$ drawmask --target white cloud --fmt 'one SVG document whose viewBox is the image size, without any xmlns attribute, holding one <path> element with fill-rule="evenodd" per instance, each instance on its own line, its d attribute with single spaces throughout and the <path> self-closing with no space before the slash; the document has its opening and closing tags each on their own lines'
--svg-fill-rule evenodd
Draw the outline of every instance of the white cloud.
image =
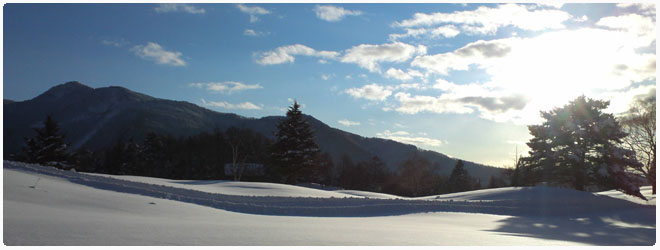
<svg viewBox="0 0 660 250">
<path fill-rule="evenodd" d="M 314 9 L 317 17 L 325 21 L 334 22 L 342 20 L 346 16 L 358 16 L 362 14 L 361 11 L 352 10 L 348 10 L 338 6 L 328 5 L 316 5 Z"/>
<path fill-rule="evenodd" d="M 608 29 L 588 28 L 548 32 L 531 38 L 509 38 L 474 42 L 451 52 L 434 55 L 418 56 L 411 64 L 433 73 L 449 74 L 455 71 L 466 71 L 472 66 L 483 71 L 491 78 L 484 83 L 456 84 L 439 79 L 433 87 L 444 92 L 438 96 L 397 93 L 393 96 L 400 104 L 392 109 L 402 113 L 414 114 L 420 112 L 453 113 L 469 113 L 477 111 L 482 118 L 497 121 L 512 121 L 519 124 L 529 124 L 539 122 L 539 110 L 547 110 L 564 104 L 578 96 L 584 94 L 589 97 L 611 100 L 611 112 L 621 112 L 630 100 L 627 96 L 634 92 L 633 83 L 644 86 L 654 86 L 656 61 L 655 53 L 636 52 L 638 48 L 644 48 L 655 41 L 655 24 L 646 17 L 635 14 L 629 14 L 624 16 L 603 18 L 596 24 Z"/>
<path fill-rule="evenodd" d="M 574 18 L 573 21 L 578 22 L 585 22 L 589 20 L 588 16 L 584 15 L 583 16 L 578 18 L 579 17 Z"/>
<path fill-rule="evenodd" d="M 427 89 L 427 86 L 419 84 L 420 83 L 407 83 L 403 84 L 400 84 L 393 87 L 393 89 L 397 90 L 400 89 L 405 89 L 403 90 L 410 89 L 423 90 Z"/>
<path fill-rule="evenodd" d="M 656 10 L 656 8 L 655 3 L 650 2 L 648 3 L 619 3 L 616 5 L 618 8 L 627 9 L 633 9 L 640 13 L 641 14 L 648 16 L 655 16 Z"/>
<path fill-rule="evenodd" d="M 325 58 L 326 59 L 333 59 L 337 57 L 340 53 L 333 51 L 318 51 L 304 45 L 298 44 L 294 44 L 296 45 L 291 45 L 279 47 L 272 51 L 264 52 L 260 54 L 258 60 L 257 58 L 257 63 L 264 65 L 280 64 L 287 63 L 291 63 L 295 61 L 295 56 L 300 55 Z"/>
<path fill-rule="evenodd" d="M 323 80 L 328 80 L 334 77 L 336 75 L 334 74 L 322 74 L 321 77 Z"/>
<path fill-rule="evenodd" d="M 183 53 L 175 51 L 168 51 L 163 48 L 158 44 L 153 42 L 148 42 L 147 45 L 137 45 L 130 49 L 134 53 L 141 58 L 153 61 L 159 64 L 175 66 L 185 66 L 186 62 L 181 58 Z"/>
<path fill-rule="evenodd" d="M 269 34 L 266 32 L 256 31 L 252 29 L 245 29 L 243 33 L 246 36 L 250 36 L 254 37 L 263 36 Z"/>
<path fill-rule="evenodd" d="M 535 31 L 539 31 L 547 29 L 559 29 L 564 28 L 563 22 L 570 19 L 571 15 L 565 12 L 558 10 L 546 10 L 548 9 L 530 11 L 529 9 L 523 6 L 514 4 L 504 4 L 494 7 L 490 7 L 482 6 L 474 10 L 460 11 L 456 11 L 452 13 L 445 13 L 439 12 L 430 14 L 424 13 L 415 13 L 413 18 L 394 23 L 395 26 L 409 28 L 413 27 L 441 25 L 444 24 L 455 24 L 460 25 L 460 28 L 470 34 L 495 34 L 499 28 L 507 26 L 513 26 L 524 30 Z"/>
<path fill-rule="evenodd" d="M 203 14 L 205 13 L 205 9 L 196 7 L 192 5 L 179 3 L 162 3 L 164 4 L 159 4 L 154 10 L 158 13 L 179 12 L 183 12 L 191 14 Z"/>
<path fill-rule="evenodd" d="M 258 35 L 254 30 L 250 29 L 246 29 L 244 32 L 244 35 L 249 36 L 258 36 Z"/>
<path fill-rule="evenodd" d="M 391 110 L 406 114 L 414 114 L 422 112 L 428 112 L 446 114 L 467 114 L 479 111 L 479 116 L 483 118 L 500 122 L 511 120 L 518 117 L 528 101 L 526 98 L 518 95 L 506 96 L 466 96 L 458 98 L 453 94 L 444 94 L 437 97 L 431 96 L 417 95 L 413 96 L 408 93 L 400 92 L 394 95 L 399 105 Z"/>
<path fill-rule="evenodd" d="M 238 109 L 243 110 L 260 110 L 263 108 L 260 106 L 258 106 L 250 102 L 246 102 L 234 104 L 223 101 L 218 102 L 214 101 L 207 102 L 206 100 L 202 99 L 202 103 L 204 106 L 211 107 L 224 108 L 222 109 L 234 110 Z"/>
<path fill-rule="evenodd" d="M 342 119 L 344 120 L 339 120 L 338 123 L 340 123 L 342 125 L 347 127 L 360 125 L 360 122 L 351 121 L 347 119 Z"/>
<path fill-rule="evenodd" d="M 418 29 L 412 28 L 407 28 L 405 34 L 390 34 L 389 36 L 389 40 L 394 41 L 396 41 L 402 38 L 412 37 L 416 38 L 429 32 L 430 31 L 424 28 L 416 28 Z"/>
<path fill-rule="evenodd" d="M 203 88 L 204 84 L 205 83 L 189 83 L 189 86 L 192 87 L 199 88 Z"/>
<path fill-rule="evenodd" d="M 422 45 L 415 46 L 399 42 L 393 42 L 393 43 L 377 45 L 365 44 L 358 45 L 346 50 L 345 55 L 341 58 L 341 62 L 348 63 L 354 63 L 372 72 L 376 72 L 380 71 L 379 62 L 403 62 L 412 58 L 413 56 L 426 54 L 427 48 Z"/>
<path fill-rule="evenodd" d="M 451 38 L 457 36 L 460 32 L 458 28 L 456 26 L 452 25 L 443 25 L 445 26 L 438 27 L 432 30 L 431 32 L 434 38 L 435 37 L 441 36 L 447 38 Z"/>
<path fill-rule="evenodd" d="M 247 6 L 243 4 L 236 4 L 236 7 L 242 12 L 250 15 L 250 22 L 253 23 L 259 21 L 258 15 L 263 15 L 270 14 L 271 12 L 261 7 L 257 6 Z"/>
<path fill-rule="evenodd" d="M 412 96 L 408 93 L 399 92 L 394 95 L 395 99 L 400 103 L 394 110 L 401 113 L 408 114 L 414 114 L 427 111 L 437 113 L 454 113 L 461 114 L 472 113 L 473 109 L 465 106 L 465 105 L 448 100 L 431 96 L 418 95 Z"/>
<path fill-rule="evenodd" d="M 432 38 L 440 38 L 438 37 L 447 38 L 451 38 L 455 37 L 460 34 L 460 30 L 456 26 L 452 25 L 446 25 L 430 29 L 424 28 L 406 28 L 406 33 L 402 34 L 389 34 L 389 40 L 394 41 L 404 38 L 412 37 L 415 38 L 419 38 L 420 36 L 427 35 Z"/>
<path fill-rule="evenodd" d="M 359 88 L 351 88 L 346 90 L 345 92 L 350 95 L 356 98 L 362 98 L 373 101 L 382 101 L 392 94 L 391 90 L 383 86 L 374 83 L 372 84 L 366 85 Z"/>
<path fill-rule="evenodd" d="M 633 35 L 630 41 L 631 45 L 639 47 L 650 45 L 656 38 L 655 29 L 656 29 L 654 20 L 651 17 L 643 16 L 636 14 L 626 14 L 628 15 L 605 17 L 599 20 L 596 25 L 620 31 Z"/>
<path fill-rule="evenodd" d="M 504 58 L 510 51 L 517 38 L 504 39 L 487 41 L 481 40 L 470 43 L 455 51 L 439 54 L 418 56 L 412 61 L 411 65 L 425 69 L 431 72 L 447 75 L 452 70 L 468 70 L 470 65 L 476 65 L 484 67 L 493 63 L 497 63 L 500 58 Z"/>
<path fill-rule="evenodd" d="M 406 81 L 411 80 L 413 77 L 401 70 L 399 69 L 391 68 L 387 70 L 385 74 L 387 78 L 394 78 L 399 80 Z"/>
<path fill-rule="evenodd" d="M 556 2 L 551 2 L 539 3 L 536 5 L 550 7 L 554 8 L 559 9 L 563 7 L 564 3 L 558 1 Z"/>
<path fill-rule="evenodd" d="M 410 69 L 406 72 L 400 69 L 390 68 L 385 72 L 385 76 L 388 78 L 392 78 L 403 81 L 408 81 L 413 79 L 414 78 L 423 78 L 424 74 L 419 71 Z"/>
<path fill-rule="evenodd" d="M 414 136 L 409 133 L 405 131 L 396 131 L 392 132 L 388 130 L 376 134 L 376 136 L 381 138 L 386 139 L 397 141 L 402 143 L 415 145 L 419 147 L 439 147 L 447 143 L 443 141 L 436 139 L 424 137 Z"/>
<path fill-rule="evenodd" d="M 401 113 L 410 114 L 414 114 L 422 112 L 467 114 L 478 111 L 481 117 L 487 119 L 502 121 L 500 116 L 506 113 L 510 115 L 521 111 L 530 100 L 523 95 L 512 92 L 497 91 L 483 84 L 456 84 L 439 78 L 432 88 L 444 91 L 441 95 L 437 96 L 419 95 L 412 95 L 409 93 L 399 92 L 394 95 L 395 99 L 399 104 L 391 109 Z M 426 89 L 422 87 L 420 89 Z"/>
<path fill-rule="evenodd" d="M 205 88 L 210 91 L 230 94 L 234 92 L 246 90 L 257 89 L 263 88 L 261 85 L 257 84 L 250 85 L 239 82 L 231 81 L 224 82 L 220 82 L 200 83 L 190 83 L 189 86 L 200 88 Z"/>
</svg>

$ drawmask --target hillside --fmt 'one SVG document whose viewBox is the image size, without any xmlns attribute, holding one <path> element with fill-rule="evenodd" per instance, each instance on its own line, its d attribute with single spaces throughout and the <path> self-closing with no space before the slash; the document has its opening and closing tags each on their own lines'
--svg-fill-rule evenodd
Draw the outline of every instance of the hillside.
<svg viewBox="0 0 660 250">
<path fill-rule="evenodd" d="M 4 161 L 3 166 L 3 243 L 7 245 L 483 245 L 655 245 L 655 205 L 643 205 L 618 198 L 617 191 L 609 191 L 610 195 L 547 187 L 507 188 L 484 190 L 418 199 L 380 197 L 375 193 L 369 194 L 367 199 L 348 194 L 351 190 L 335 191 L 324 191 L 290 185 L 223 181 L 183 181 L 130 176 L 93 175 L 28 164 Z"/>
<path fill-rule="evenodd" d="M 54 87 L 30 100 L 4 104 L 4 152 L 5 156 L 18 152 L 24 143 L 24 138 L 34 136 L 33 127 L 40 126 L 46 115 L 51 115 L 60 125 L 74 149 L 82 146 L 92 149 L 101 149 L 111 146 L 118 140 L 141 139 L 149 132 L 179 136 L 188 136 L 217 129 L 224 130 L 232 126 L 249 128 L 273 139 L 276 126 L 281 116 L 272 116 L 260 118 L 249 118 L 230 113 L 217 112 L 186 102 L 161 99 L 138 93 L 122 87 L 107 87 L 94 89 L 78 82 L 69 82 Z M 415 146 L 378 138 L 367 138 L 331 127 L 310 116 L 306 116 L 315 132 L 316 140 L 322 151 L 329 153 L 337 163 L 343 154 L 347 154 L 356 162 L 368 159 L 375 155 L 382 159 L 391 168 L 395 168 L 401 163 L 416 154 L 423 156 L 433 163 L 438 163 L 442 173 L 449 174 L 457 160 L 437 152 L 419 149 Z M 501 169 L 465 161 L 470 174 L 481 179 L 483 185 L 487 184 L 491 175 L 499 175 Z"/>
</svg>

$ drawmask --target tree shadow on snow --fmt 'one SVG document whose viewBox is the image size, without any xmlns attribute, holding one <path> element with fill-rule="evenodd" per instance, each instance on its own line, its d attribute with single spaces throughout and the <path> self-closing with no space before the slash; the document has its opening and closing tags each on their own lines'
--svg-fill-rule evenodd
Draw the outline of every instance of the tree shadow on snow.
<svg viewBox="0 0 660 250">
<path fill-rule="evenodd" d="M 655 244 L 656 240 L 655 233 L 655 206 L 642 207 L 629 211 L 618 213 L 614 213 L 603 216 L 594 215 L 590 216 L 566 217 L 534 217 L 530 216 L 512 217 L 499 221 L 500 225 L 497 229 L 488 231 L 501 233 L 505 235 L 584 243 L 594 245 L 650 246 Z M 618 223 L 613 223 L 613 220 L 618 221 Z"/>
<path fill-rule="evenodd" d="M 281 197 L 229 195 L 205 192 L 189 189 L 122 180 L 103 176 L 90 175 L 29 164 L 4 162 L 4 169 L 14 169 L 58 177 L 74 183 L 100 189 L 140 195 L 189 203 L 240 213 L 282 216 L 344 217 L 358 217 L 387 216 L 431 212 L 454 212 L 491 214 L 517 216 L 500 221 L 502 225 L 494 231 L 506 234 L 607 245 L 652 245 L 655 241 L 655 206 L 645 206 L 623 201 L 618 202 L 612 201 L 601 203 L 578 204 L 579 206 L 564 204 L 548 204 L 535 201 L 505 201 L 487 202 L 434 200 L 344 198 Z M 606 214 L 618 221 L 636 225 L 632 228 L 624 228 L 613 225 L 603 218 L 591 216 L 597 210 L 601 215 Z M 576 218 L 581 215 L 587 219 L 573 220 L 567 218 Z M 617 211 L 627 211 L 618 214 Z"/>
</svg>

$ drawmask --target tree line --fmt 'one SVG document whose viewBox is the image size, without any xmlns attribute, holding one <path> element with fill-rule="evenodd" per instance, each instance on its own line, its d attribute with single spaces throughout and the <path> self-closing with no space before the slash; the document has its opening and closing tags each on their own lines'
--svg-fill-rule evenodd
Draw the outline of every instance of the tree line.
<svg viewBox="0 0 660 250">
<path fill-rule="evenodd" d="M 440 174 L 440 167 L 438 163 L 431 164 L 426 158 L 414 155 L 392 171 L 382 160 L 375 156 L 365 161 L 355 162 L 347 155 L 342 156 L 340 162 L 334 163 L 330 155 L 321 151 L 314 141 L 314 133 L 302 114 L 299 103 L 294 102 L 278 125 L 274 141 L 252 130 L 231 127 L 224 131 L 217 129 L 211 132 L 204 132 L 193 136 L 176 138 L 171 136 L 148 133 L 143 140 L 139 141 L 133 139 L 119 140 L 109 148 L 95 151 L 82 148 L 70 153 L 64 135 L 60 133 L 57 123 L 49 116 L 45 119 L 43 127 L 35 129 L 37 135 L 33 138 L 28 138 L 21 154 L 11 157 L 15 160 L 80 171 L 118 175 L 133 175 L 173 179 L 256 181 L 261 181 L 292 184 L 313 183 L 339 188 L 387 193 L 406 196 L 421 196 L 472 190 L 482 188 L 480 181 L 469 176 L 461 160 L 457 163 L 451 175 Z M 263 173 L 259 175 L 247 174 L 245 167 L 247 163 L 263 165 Z M 225 172 L 225 165 L 229 166 L 230 172 Z M 494 177 L 501 183 L 505 182 L 499 177 Z M 493 179 L 488 187 L 493 187 Z"/>
<path fill-rule="evenodd" d="M 342 156 L 339 162 L 334 163 L 330 155 L 321 151 L 314 141 L 314 133 L 300 110 L 300 105 L 295 101 L 278 125 L 274 141 L 251 130 L 231 127 L 225 131 L 217 130 L 184 138 L 178 138 L 150 133 L 140 142 L 131 139 L 116 142 L 114 146 L 104 150 L 91 151 L 83 148 L 71 153 L 56 123 L 51 117 L 47 117 L 42 128 L 35 129 L 37 136 L 28 138 L 21 154 L 11 157 L 16 160 L 80 171 L 124 175 L 135 175 L 174 179 L 261 181 L 292 184 L 313 183 L 347 189 L 370 191 L 406 196 L 421 196 L 466 191 L 483 188 L 482 182 L 468 174 L 462 161 L 458 160 L 450 175 L 440 173 L 441 166 L 417 155 L 411 157 L 392 170 L 377 157 L 355 163 L 348 155 Z M 529 156 L 519 158 L 513 169 L 504 170 L 501 176 L 491 176 L 487 188 L 510 186 L 533 186 L 541 183 L 589 191 L 615 189 L 643 198 L 639 190 L 640 185 L 651 184 L 655 194 L 655 98 L 639 101 L 625 114 L 617 118 L 603 111 L 610 103 L 581 96 L 564 106 L 540 113 L 545 122 L 528 127 L 533 138 L 526 144 L 530 147 Z M 262 175 L 244 175 L 246 163 L 257 163 L 264 167 Z M 229 172 L 224 171 L 226 163 L 231 167 Z"/>
<path fill-rule="evenodd" d="M 526 144 L 530 147 L 529 156 L 520 158 L 516 163 L 510 183 L 514 186 L 532 186 L 541 183 L 590 191 L 617 189 L 627 194 L 645 199 L 638 187 L 642 185 L 651 185 L 655 195 L 655 167 L 656 163 L 655 152 L 655 94 L 650 97 L 636 100 L 628 111 L 617 118 L 612 114 L 602 112 L 609 106 L 609 102 L 580 96 L 562 107 L 558 107 L 546 112 L 542 111 L 541 115 L 544 120 L 543 124 L 527 126 L 533 138 Z"/>
</svg>

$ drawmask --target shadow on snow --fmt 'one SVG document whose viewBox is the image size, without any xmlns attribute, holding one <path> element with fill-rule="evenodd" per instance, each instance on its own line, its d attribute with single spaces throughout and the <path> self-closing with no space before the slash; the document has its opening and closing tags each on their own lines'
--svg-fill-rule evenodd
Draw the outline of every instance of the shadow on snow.
<svg viewBox="0 0 660 250">
<path fill-rule="evenodd" d="M 595 204 L 549 204 L 535 200 L 459 201 L 447 200 L 431 200 L 349 198 L 276 197 L 268 196 L 246 196 L 217 194 L 181 188 L 122 180 L 108 177 L 91 175 L 36 165 L 4 161 L 4 168 L 37 173 L 66 179 L 71 182 L 99 189 L 121 192 L 191 203 L 236 212 L 252 214 L 284 216 L 351 217 L 384 216 L 429 212 L 451 212 L 480 213 L 501 215 L 522 216 L 502 220 L 503 225 L 495 231 L 507 234 L 513 234 L 522 236 L 564 239 L 588 243 L 604 242 L 621 243 L 625 240 L 616 236 L 627 234 L 629 239 L 625 241 L 626 245 L 636 243 L 635 239 L 642 237 L 639 242 L 650 239 L 649 232 L 655 232 L 655 206 L 646 206 L 616 199 L 598 204 L 596 208 Z M 653 229 L 640 229 L 620 228 L 609 225 L 594 217 L 589 217 L 595 211 L 601 214 L 616 214 L 620 211 L 628 211 L 638 216 L 619 216 L 618 220 L 631 224 L 651 225 Z M 585 223 L 595 224 L 603 227 L 603 231 L 588 232 Z M 647 220 L 639 219 L 639 213 L 648 213 L 653 219 L 652 224 Z M 208 184 L 213 182 L 186 181 L 182 184 Z M 588 217 L 586 220 L 574 221 L 569 218 Z"/>
<path fill-rule="evenodd" d="M 652 245 L 656 243 L 655 230 L 655 206 L 651 206 L 637 210 L 615 213 L 617 218 L 603 216 L 565 217 L 545 218 L 521 216 L 509 217 L 498 222 L 502 224 L 497 229 L 488 231 L 500 233 L 506 235 L 585 243 L 595 245 L 624 245 L 628 246 L 635 245 Z M 635 225 L 632 227 L 627 227 L 612 223 L 607 219 L 614 219 Z"/>
</svg>

